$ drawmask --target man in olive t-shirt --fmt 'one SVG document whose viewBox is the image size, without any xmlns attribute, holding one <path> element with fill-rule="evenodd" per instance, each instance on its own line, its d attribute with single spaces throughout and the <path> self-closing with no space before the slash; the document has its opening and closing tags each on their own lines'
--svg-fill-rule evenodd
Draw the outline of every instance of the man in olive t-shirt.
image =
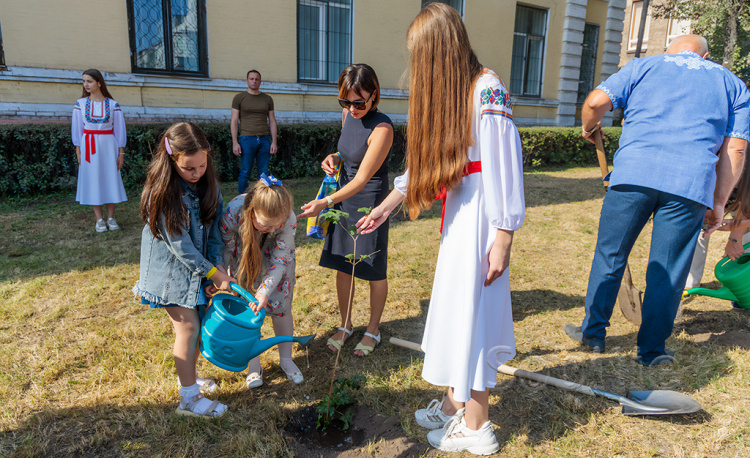
<svg viewBox="0 0 750 458">
<path fill-rule="evenodd" d="M 238 193 L 241 194 L 246 192 L 251 171 L 256 158 L 258 174 L 267 173 L 271 154 L 275 154 L 277 150 L 277 125 L 275 117 L 273 99 L 268 95 L 259 91 L 261 83 L 261 74 L 256 70 L 250 70 L 247 74 L 247 80 L 248 90 L 237 94 L 232 101 L 232 108 L 230 129 L 233 143 L 233 154 L 241 158 L 241 163 L 238 186 Z M 239 139 L 238 136 L 238 123 L 239 125 Z"/>
</svg>

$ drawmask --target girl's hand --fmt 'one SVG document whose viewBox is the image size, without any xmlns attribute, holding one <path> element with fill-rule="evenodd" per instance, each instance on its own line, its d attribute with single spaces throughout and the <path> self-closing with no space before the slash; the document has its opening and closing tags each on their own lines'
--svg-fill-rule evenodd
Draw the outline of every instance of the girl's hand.
<svg viewBox="0 0 750 458">
<path fill-rule="evenodd" d="M 237 283 L 236 279 L 228 275 L 217 268 L 217 271 L 213 274 L 212 279 L 216 288 L 220 290 L 231 291 L 231 283 Z"/>
<path fill-rule="evenodd" d="M 743 245 L 741 239 L 737 239 L 737 242 L 728 241 L 726 246 L 724 255 L 734 261 L 736 260 L 744 254 L 744 250 Z"/>
<path fill-rule="evenodd" d="M 496 237 L 488 255 L 489 267 L 488 273 L 483 286 L 490 286 L 495 280 L 501 276 L 509 266 L 511 248 L 513 236 L 513 231 L 502 230 L 498 229 Z"/>
<path fill-rule="evenodd" d="M 733 219 L 724 219 L 721 224 L 716 230 L 721 231 L 731 231 L 735 228 L 734 226 L 736 225 L 737 221 Z"/>
<path fill-rule="evenodd" d="M 207 298 L 210 298 L 214 296 L 219 290 L 212 282 L 211 284 L 207 285 L 205 289 L 204 290 L 205 293 Z M 216 265 L 217 271 L 221 272 L 222 273 L 227 274 L 227 273 L 226 269 L 222 266 L 220 265 Z"/>
<path fill-rule="evenodd" d="M 368 234 L 374 231 L 387 220 L 390 215 L 390 211 L 386 212 L 380 205 L 370 212 L 370 214 L 363 217 L 356 223 L 357 232 L 361 234 Z"/>
<path fill-rule="evenodd" d="M 75 149 L 75 151 L 77 159 L 77 162 L 80 166 L 81 160 L 80 146 L 76 146 Z"/>
<path fill-rule="evenodd" d="M 341 159 L 338 154 L 330 154 L 325 158 L 321 164 L 321 167 L 325 173 L 329 176 L 333 176 L 336 172 L 336 168 L 340 163 Z"/>
<path fill-rule="evenodd" d="M 268 300 L 269 300 L 267 295 L 261 293 L 255 296 L 258 301 L 258 304 L 256 304 L 251 302 L 250 304 L 250 308 L 257 314 L 261 309 L 266 308 L 268 304 Z M 268 308 L 266 311 L 269 312 Z"/>
<path fill-rule="evenodd" d="M 298 220 L 302 218 L 317 216 L 321 211 L 327 207 L 327 203 L 326 199 L 318 199 L 309 202 L 301 207 L 303 211 L 302 213 L 296 216 Z"/>
<path fill-rule="evenodd" d="M 122 154 L 118 154 L 117 163 L 116 161 L 117 169 L 118 170 L 120 170 L 122 167 L 124 163 L 124 155 Z"/>
</svg>

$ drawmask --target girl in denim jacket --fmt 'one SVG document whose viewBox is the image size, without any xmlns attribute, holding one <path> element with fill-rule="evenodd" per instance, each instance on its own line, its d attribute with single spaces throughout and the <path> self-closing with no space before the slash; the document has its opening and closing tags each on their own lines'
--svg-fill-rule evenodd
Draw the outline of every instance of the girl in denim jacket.
<svg viewBox="0 0 750 458">
<path fill-rule="evenodd" d="M 245 289 L 253 291 L 260 304 L 251 307 L 256 311 L 265 306 L 271 318 L 276 335 L 293 335 L 293 322 L 291 311 L 295 278 L 295 236 L 297 220 L 292 210 L 292 197 L 280 180 L 262 174 L 260 180 L 245 194 L 239 195 L 230 202 L 222 216 L 219 227 L 224 246 L 222 250 L 224 263 Z M 303 382 L 303 376 L 292 360 L 292 342 L 279 343 L 280 366 L 288 378 L 296 384 Z M 259 356 L 250 361 L 246 384 L 249 389 L 262 385 L 262 369 Z"/>
<path fill-rule="evenodd" d="M 141 196 L 140 212 L 145 224 L 142 233 L 140 265 L 140 277 L 134 288 L 134 293 L 153 308 L 164 308 L 171 319 L 175 332 L 173 354 L 181 387 L 179 391 L 181 398 L 177 413 L 181 415 L 214 417 L 226 413 L 227 407 L 217 401 L 211 401 L 203 397 L 200 390 L 211 391 L 217 387 L 211 379 L 199 379 L 196 374 L 197 345 L 200 331 L 199 306 L 207 304 L 207 299 L 219 289 L 229 290 L 234 279 L 228 275 L 222 264 L 221 248 L 222 244 L 218 227 L 218 220 L 222 213 L 223 201 L 210 153 L 210 146 L 202 130 L 192 123 L 176 123 L 166 131 L 148 168 L 146 183 Z M 209 278 L 214 284 L 202 288 Z"/>
</svg>

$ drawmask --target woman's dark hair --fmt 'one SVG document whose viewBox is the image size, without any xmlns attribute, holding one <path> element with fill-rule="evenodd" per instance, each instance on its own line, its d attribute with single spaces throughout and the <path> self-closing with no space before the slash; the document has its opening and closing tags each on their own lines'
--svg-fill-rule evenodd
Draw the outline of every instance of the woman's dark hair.
<svg viewBox="0 0 750 458">
<path fill-rule="evenodd" d="M 200 152 L 207 152 L 207 165 L 205 173 L 197 183 L 197 190 L 200 206 L 200 219 L 206 227 L 217 218 L 218 180 L 210 152 L 210 145 L 201 129 L 193 123 L 182 122 L 172 125 L 160 139 L 154 156 L 148 167 L 146 182 L 141 195 L 140 214 L 144 222 L 148 224 L 154 237 L 162 239 L 159 226 L 163 217 L 168 232 L 172 235 L 180 234 L 189 217 L 182 200 L 182 184 L 179 175 L 175 169 L 177 160 L 183 156 L 191 156 Z M 165 139 L 170 142 L 171 154 L 166 150 Z"/>
<path fill-rule="evenodd" d="M 114 99 L 109 92 L 105 81 L 100 71 L 96 69 L 88 69 L 81 74 L 86 75 L 91 77 L 100 84 L 100 90 L 103 95 L 108 98 Z M 90 95 L 84 87 L 83 90 L 82 97 L 87 97 Z"/>
<path fill-rule="evenodd" d="M 347 98 L 349 92 L 354 92 L 364 99 L 362 92 L 367 92 L 371 94 L 377 91 L 372 102 L 371 111 L 376 109 L 378 105 L 380 97 L 380 88 L 378 79 L 374 70 L 368 64 L 352 64 L 344 69 L 341 74 L 338 82 L 339 98 Z"/>
</svg>

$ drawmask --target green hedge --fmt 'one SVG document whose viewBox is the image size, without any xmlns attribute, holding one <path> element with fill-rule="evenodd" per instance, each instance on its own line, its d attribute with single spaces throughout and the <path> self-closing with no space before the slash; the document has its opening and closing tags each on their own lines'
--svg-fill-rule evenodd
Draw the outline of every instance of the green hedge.
<svg viewBox="0 0 750 458">
<path fill-rule="evenodd" d="M 70 127 L 66 124 L 0 124 L 0 195 L 24 195 L 74 189 L 77 175 L 75 151 L 70 139 Z M 271 158 L 270 170 L 281 179 L 320 175 L 320 162 L 326 155 L 336 151 L 340 125 L 293 124 L 279 126 L 278 138 L 279 152 Z M 532 167 L 597 164 L 594 147 L 580 137 L 580 128 L 536 128 L 519 128 L 524 148 L 524 166 Z M 136 188 L 143 183 L 146 166 L 150 159 L 152 149 L 169 123 L 127 124 L 128 143 L 122 175 L 126 188 Z M 239 160 L 231 153 L 231 138 L 228 125 L 224 123 L 201 124 L 214 150 L 215 165 L 221 181 L 236 181 L 239 169 Z M 390 168 L 396 172 L 402 169 L 404 161 L 405 127 L 396 126 Z M 605 128 L 607 151 L 610 159 L 616 148 L 621 128 Z"/>
</svg>

